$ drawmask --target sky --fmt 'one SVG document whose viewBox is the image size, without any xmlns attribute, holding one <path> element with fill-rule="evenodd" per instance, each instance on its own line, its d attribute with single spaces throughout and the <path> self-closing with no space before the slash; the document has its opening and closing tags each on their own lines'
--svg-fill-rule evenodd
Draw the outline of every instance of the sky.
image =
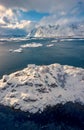
<svg viewBox="0 0 84 130">
<path fill-rule="evenodd" d="M 44 26 L 50 24 L 66 24 L 72 22 L 77 22 L 84 21 L 84 0 L 0 0 L 0 35 L 4 35 L 8 34 L 8 35 L 12 34 L 25 35 L 32 29 L 36 26 Z"/>
</svg>

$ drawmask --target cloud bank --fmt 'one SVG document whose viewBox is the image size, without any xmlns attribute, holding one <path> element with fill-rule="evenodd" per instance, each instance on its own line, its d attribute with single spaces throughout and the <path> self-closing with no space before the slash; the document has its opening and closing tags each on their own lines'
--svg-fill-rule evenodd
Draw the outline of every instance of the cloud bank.
<svg viewBox="0 0 84 130">
<path fill-rule="evenodd" d="M 11 32 L 16 31 L 16 33 L 20 31 L 20 30 L 24 32 L 29 32 L 32 28 L 38 24 L 38 25 L 55 24 L 67 24 L 69 22 L 76 21 L 84 19 L 83 14 L 84 16 L 84 0 L 51 0 L 53 1 L 47 0 L 24 0 L 26 1 L 22 0 L 0 0 L 0 31 L 1 29 L 0 34 L 6 32 L 7 34 L 7 31 Z M 36 25 L 35 21 L 27 20 L 26 21 L 24 17 L 22 17 L 21 10 L 23 13 L 26 12 L 30 11 L 32 10 L 43 13 L 49 13 L 49 16 L 44 16 Z M 80 17 L 82 18 L 79 18 Z"/>
<path fill-rule="evenodd" d="M 17 0 L 12 1 L 14 0 L 0 0 L 0 4 L 7 8 L 20 8 L 24 10 L 34 10 L 44 12 L 51 12 L 52 13 L 56 11 L 69 11 L 73 8 L 78 5 L 84 4 L 84 0 L 51 0 L 53 1 L 47 0 L 34 0 L 36 1 L 32 0 L 25 0 L 27 1 L 19 0 L 21 1 Z"/>
</svg>

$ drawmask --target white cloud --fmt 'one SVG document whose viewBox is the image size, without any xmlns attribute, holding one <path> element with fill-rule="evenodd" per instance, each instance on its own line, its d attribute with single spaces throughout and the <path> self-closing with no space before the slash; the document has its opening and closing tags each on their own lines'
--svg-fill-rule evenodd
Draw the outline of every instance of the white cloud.
<svg viewBox="0 0 84 130">
<path fill-rule="evenodd" d="M 40 12 L 47 12 L 51 15 L 42 18 L 39 22 L 39 25 L 56 24 L 66 24 L 72 21 L 77 21 L 76 16 L 78 14 L 81 12 L 84 12 L 84 0 L 25 0 L 27 1 L 21 0 L 0 0 L 0 31 L 2 31 L 4 32 L 6 29 L 6 32 L 10 30 L 10 32 L 13 31 L 17 33 L 18 31 L 16 30 L 28 32 L 36 25 L 36 23 L 29 20 L 20 20 L 18 17 L 21 15 L 20 10 L 21 8 L 23 11 L 34 10 Z M 73 16 L 68 17 L 66 16 L 71 15 Z M 0 32 L 1 34 L 2 32 Z"/>
<path fill-rule="evenodd" d="M 70 20 L 74 20 L 69 18 L 68 18 L 65 16 L 61 17 L 63 16 L 60 16 L 59 19 L 57 15 L 49 15 L 51 16 L 47 16 L 41 19 L 39 22 L 38 27 L 40 25 L 41 26 L 48 25 L 48 24 L 52 25 L 56 25 L 60 24 L 58 25 L 63 25 L 68 23 L 72 21 Z"/>
<path fill-rule="evenodd" d="M 11 35 L 13 32 L 15 35 L 15 30 L 17 35 L 17 31 L 19 34 L 21 29 L 21 31 L 24 35 L 24 31 L 26 34 L 26 31 L 31 27 L 29 26 L 33 25 L 31 21 L 27 20 L 18 20 L 18 16 L 16 14 L 11 8 L 7 8 L 1 5 L 0 6 L 0 35 L 4 34 L 3 35 L 5 34 L 6 36 L 8 31 L 8 35 L 10 31 Z"/>
<path fill-rule="evenodd" d="M 47 16 L 41 19 L 38 24 L 37 27 L 39 26 L 43 26 L 47 25 L 45 26 L 50 25 L 59 25 L 63 26 L 61 25 L 66 26 L 68 24 L 74 23 L 77 22 L 75 23 L 79 22 L 83 21 L 82 20 L 72 16 L 70 17 L 66 16 L 68 15 L 59 16 L 59 17 L 56 15 L 49 15 L 51 16 Z"/>
<path fill-rule="evenodd" d="M 8 8 L 20 8 L 24 10 L 34 10 L 42 12 L 48 12 L 52 13 L 58 11 L 66 11 L 64 12 L 69 11 L 71 11 L 72 8 L 76 6 L 76 5 L 81 3 L 81 1 L 83 5 L 84 4 L 84 0 L 25 0 L 27 1 L 22 0 L 18 1 L 20 0 L 0 0 L 0 4 Z"/>
<path fill-rule="evenodd" d="M 0 27 L 0 36 L 12 36 L 17 35 L 18 36 L 22 36 L 28 34 L 24 31 L 26 30 L 15 28 L 16 29 L 6 27 L 4 28 L 5 27 Z"/>
<path fill-rule="evenodd" d="M 20 15 L 19 10 L 14 11 L 12 8 L 9 8 L 5 6 L 1 5 L 0 6 L 0 36 L 2 34 L 6 34 L 8 30 L 8 35 L 10 31 L 11 34 L 11 32 L 15 34 L 15 30 L 17 35 L 17 32 L 20 32 L 20 29 L 22 33 L 30 31 L 30 30 L 35 24 L 35 22 L 31 22 L 30 20 L 19 20 L 18 16 Z"/>
<path fill-rule="evenodd" d="M 31 23 L 31 21 L 23 20 L 19 22 L 16 22 L 16 24 L 12 24 L 11 22 L 11 24 L 7 24 L 7 26 L 6 27 L 14 29 L 16 28 L 21 29 L 26 29 Z"/>
<path fill-rule="evenodd" d="M 2 19 L 0 19 L 0 26 L 5 25 L 5 21 Z"/>
<path fill-rule="evenodd" d="M 4 15 L 7 16 L 12 17 L 14 14 L 12 10 L 10 8 L 8 9 L 5 7 L 1 5 L 0 6 L 0 17 L 3 17 Z"/>
<path fill-rule="evenodd" d="M 9 36 L 16 35 L 25 35 L 34 27 L 35 23 L 30 21 L 24 20 L 23 20 L 19 22 L 17 21 L 16 23 L 12 23 L 4 22 L 1 18 L 0 23 L 0 35 L 11 35 Z"/>
<path fill-rule="evenodd" d="M 16 23 L 17 22 L 17 18 L 15 14 L 12 10 L 11 8 L 7 8 L 1 5 L 0 6 L 0 26 L 2 27 L 3 26 L 4 27 L 10 24 L 15 22 Z"/>
</svg>

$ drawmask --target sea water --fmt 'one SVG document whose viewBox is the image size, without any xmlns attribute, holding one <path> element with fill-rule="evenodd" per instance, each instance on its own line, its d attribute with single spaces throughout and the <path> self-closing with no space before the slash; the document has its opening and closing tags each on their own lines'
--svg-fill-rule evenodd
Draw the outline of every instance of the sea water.
<svg viewBox="0 0 84 130">
<path fill-rule="evenodd" d="M 4 41 L 0 42 L 0 78 L 5 74 L 9 74 L 18 70 L 20 70 L 24 68 L 29 64 L 43 65 L 47 65 L 55 63 L 57 63 L 65 65 L 69 65 L 73 66 L 80 67 L 84 68 L 84 40 L 75 39 L 71 40 L 58 40 L 58 41 L 51 39 L 28 39 L 30 40 L 18 41 Z M 30 48 L 32 47 L 24 48 L 22 53 L 14 52 L 13 53 L 8 50 L 13 49 L 17 49 L 21 47 L 21 45 L 30 44 L 32 43 L 36 43 L 35 44 L 41 43 L 43 45 L 40 47 L 36 47 Z M 53 44 L 53 45 L 49 47 L 46 45 L 50 45 Z"/>
<path fill-rule="evenodd" d="M 5 74 L 9 74 L 18 70 L 20 70 L 27 66 L 28 64 L 45 65 L 56 63 L 59 63 L 65 65 L 69 65 L 73 66 L 80 67 L 84 68 L 84 40 L 75 39 L 71 40 L 58 40 L 52 39 L 48 38 L 50 39 L 30 39 L 14 41 L 15 40 L 7 41 L 9 40 L 1 41 L 0 44 L 0 78 Z M 44 119 L 45 120 L 42 119 L 43 122 L 39 123 L 37 119 L 36 118 L 34 119 L 38 122 L 37 123 L 28 119 L 27 115 L 24 114 L 26 113 L 19 111 L 15 111 L 10 108 L 6 107 L 0 105 L 0 130 L 44 130 L 83 130 L 83 123 L 82 124 L 82 127 L 79 123 L 79 119 L 77 120 L 75 120 L 72 118 L 68 118 L 67 110 L 66 112 L 65 110 L 65 115 L 63 115 L 61 119 L 60 112 L 59 112 L 57 117 L 53 119 L 52 114 L 47 116 L 50 116 L 51 120 L 51 124 L 47 119 L 47 123 L 45 122 L 46 120 Z M 83 116 L 84 118 L 84 110 L 82 113 L 80 110 L 80 106 L 77 106 L 77 111 L 77 115 L 76 114 L 73 113 L 76 111 L 72 104 L 68 107 L 65 107 L 72 111 L 71 113 L 70 111 L 70 116 L 72 117 L 72 116 L 76 118 L 78 114 L 78 116 L 82 120 L 80 121 L 83 122 L 82 118 Z M 35 47 L 31 48 L 31 47 L 26 48 L 22 48 L 24 52 L 20 53 L 16 52 L 11 52 L 8 50 L 12 49 L 14 50 L 20 48 L 22 44 L 23 45 L 30 44 L 33 43 L 37 44 L 39 43 L 43 45 L 40 47 Z M 63 110 L 62 111 L 61 109 L 62 115 L 65 109 L 63 107 Z M 70 109 L 73 108 L 73 111 Z M 65 117 L 66 115 L 67 119 Z M 50 121 L 49 117 L 48 118 Z M 44 125 L 43 123 L 44 121 Z"/>
</svg>

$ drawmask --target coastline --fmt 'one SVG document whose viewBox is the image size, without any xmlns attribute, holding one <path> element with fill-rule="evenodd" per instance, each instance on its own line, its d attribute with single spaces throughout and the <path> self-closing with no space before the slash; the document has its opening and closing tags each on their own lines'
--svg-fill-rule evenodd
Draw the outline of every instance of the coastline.
<svg viewBox="0 0 84 130">
<path fill-rule="evenodd" d="M 34 114 L 38 112 L 41 113 L 45 110 L 46 106 L 54 106 L 58 104 L 65 104 L 68 102 L 84 104 L 84 93 L 83 95 L 84 87 L 84 69 L 71 66 L 65 66 L 58 64 L 51 64 L 53 65 L 44 66 L 28 65 L 28 67 L 20 71 L 18 71 L 9 75 L 4 75 L 2 79 L 0 81 L 0 104 L 4 104 L 3 105 L 12 107 L 15 109 L 19 109 L 26 112 L 26 111 Z"/>
</svg>

